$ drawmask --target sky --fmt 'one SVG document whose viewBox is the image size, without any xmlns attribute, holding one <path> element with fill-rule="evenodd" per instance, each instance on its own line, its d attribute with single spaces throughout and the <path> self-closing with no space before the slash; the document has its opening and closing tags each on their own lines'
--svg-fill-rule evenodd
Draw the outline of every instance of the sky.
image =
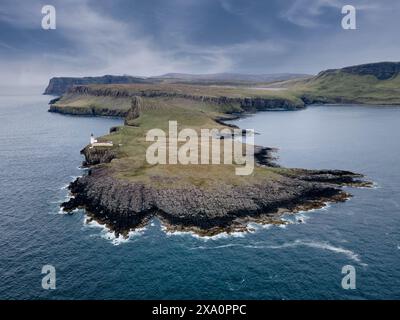
<svg viewBox="0 0 400 320">
<path fill-rule="evenodd" d="M 314 74 L 326 69 L 371 62 L 400 60 L 400 47 L 398 34 L 400 29 L 400 1 L 394 0 L 164 0 L 0 0 L 0 85 L 14 84 L 45 84 L 52 76 L 92 76 L 108 74 L 125 74 L 139 76 L 153 76 L 171 72 L 204 73 L 232 72 L 254 74 L 279 73 L 301 73 Z M 343 16 L 342 7 L 348 3 L 356 8 L 357 30 L 343 30 L 341 23 Z M 41 25 L 43 15 L 41 11 L 44 5 L 53 5 L 56 10 L 56 30 L 44 30 Z"/>
</svg>

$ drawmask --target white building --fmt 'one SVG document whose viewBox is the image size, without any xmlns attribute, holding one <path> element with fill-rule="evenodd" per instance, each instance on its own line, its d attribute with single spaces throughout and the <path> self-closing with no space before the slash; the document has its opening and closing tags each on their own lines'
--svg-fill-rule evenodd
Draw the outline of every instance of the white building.
<svg viewBox="0 0 400 320">
<path fill-rule="evenodd" d="M 93 134 L 91 134 L 90 141 L 90 148 L 97 147 L 111 147 L 113 146 L 113 142 L 98 142 L 97 138 L 96 140 Z"/>
</svg>

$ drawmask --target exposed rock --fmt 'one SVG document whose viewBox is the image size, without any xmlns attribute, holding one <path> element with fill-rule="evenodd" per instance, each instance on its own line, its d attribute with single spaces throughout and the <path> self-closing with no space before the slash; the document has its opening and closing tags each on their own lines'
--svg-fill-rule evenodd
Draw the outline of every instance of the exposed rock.
<svg viewBox="0 0 400 320">
<path fill-rule="evenodd" d="M 83 162 L 83 166 L 90 166 L 105 163 L 111 162 L 114 158 L 116 158 L 117 153 L 115 149 L 116 148 L 104 147 L 96 147 L 86 146 L 85 148 L 81 150 L 81 155 L 82 153 L 85 157 L 85 161 Z"/>
<path fill-rule="evenodd" d="M 143 78 L 128 76 L 118 76 L 106 75 L 99 77 L 81 77 L 83 78 L 75 77 L 55 77 L 51 78 L 47 87 L 44 93 L 46 95 L 62 95 L 70 89 L 75 85 L 96 84 L 112 84 L 135 83 L 146 83 L 150 81 Z"/>
<path fill-rule="evenodd" d="M 125 125 L 132 125 L 132 121 L 139 117 L 140 111 L 143 105 L 143 102 L 141 97 L 135 96 L 134 98 L 133 96 L 131 103 L 131 107 L 128 112 L 125 118 L 125 122 L 124 120 Z"/>
<path fill-rule="evenodd" d="M 247 186 L 220 185 L 215 189 L 206 189 L 192 185 L 184 188 L 172 185 L 166 189 L 156 188 L 149 184 L 121 180 L 114 178 L 108 167 L 96 167 L 91 169 L 89 174 L 74 181 L 69 187 L 74 197 L 62 205 L 67 212 L 77 208 L 84 208 L 95 216 L 96 220 L 106 224 L 118 233 L 124 234 L 131 229 L 141 226 L 154 216 L 157 216 L 165 222 L 180 229 L 189 230 L 197 230 L 203 234 L 239 229 L 243 230 L 245 221 L 251 219 L 276 218 L 282 209 L 293 211 L 299 208 L 306 209 L 317 208 L 323 206 L 325 201 L 343 201 L 350 196 L 334 185 L 341 184 L 356 184 L 356 180 L 351 180 L 361 176 L 345 171 L 312 171 L 302 170 L 298 176 L 284 176 L 280 179 L 272 182 L 267 180 L 262 184 Z"/>
<path fill-rule="evenodd" d="M 119 109 L 101 108 L 77 107 L 75 106 L 59 106 L 54 104 L 50 106 L 48 111 L 51 112 L 69 115 L 84 116 L 95 116 L 118 117 L 125 117 L 128 111 Z"/>
<path fill-rule="evenodd" d="M 319 73 L 318 76 L 319 77 L 340 71 L 356 75 L 371 75 L 375 77 L 380 80 L 386 80 L 394 77 L 398 75 L 400 71 L 400 62 L 380 62 L 378 63 L 372 63 L 353 66 L 346 67 L 341 69 L 330 69 Z"/>
<path fill-rule="evenodd" d="M 241 107 L 243 111 L 248 112 L 271 110 L 291 110 L 300 109 L 305 107 L 304 103 L 300 100 L 296 101 L 284 98 L 272 97 L 235 97 L 219 96 L 196 94 L 190 94 L 176 90 L 165 91 L 155 87 L 153 90 L 151 86 L 147 86 L 146 89 L 136 88 L 131 88 L 125 89 L 121 88 L 88 86 L 83 85 L 81 86 L 75 86 L 69 90 L 68 94 L 96 96 L 103 96 L 117 98 L 132 98 L 137 99 L 137 97 L 146 98 L 164 97 L 167 98 L 180 98 L 211 103 L 219 105 L 229 104 L 230 105 L 237 105 Z M 61 111 L 61 109 L 66 107 L 59 108 L 52 106 L 51 111 Z"/>
</svg>

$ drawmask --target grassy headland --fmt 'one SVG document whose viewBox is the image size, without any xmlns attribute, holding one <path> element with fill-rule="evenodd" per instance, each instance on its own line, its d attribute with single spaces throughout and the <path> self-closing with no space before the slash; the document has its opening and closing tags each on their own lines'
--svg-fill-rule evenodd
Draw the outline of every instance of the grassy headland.
<svg viewBox="0 0 400 320">
<path fill-rule="evenodd" d="M 224 231 L 247 230 L 246 223 L 253 220 L 279 223 L 279 214 L 283 210 L 292 211 L 323 206 L 325 201 L 343 201 L 349 196 L 337 186 L 348 185 L 364 185 L 359 175 L 344 171 L 321 171 L 279 168 L 270 165 L 268 148 L 256 148 L 257 165 L 251 175 L 241 176 L 235 174 L 236 164 L 163 164 L 150 165 L 145 158 L 147 148 L 152 144 L 145 139 L 147 131 L 156 128 L 161 129 L 168 133 L 168 121 L 177 121 L 178 129 L 189 128 L 196 130 L 229 128 L 221 120 L 235 117 L 235 113 L 251 111 L 278 109 L 293 110 L 304 107 L 304 102 L 291 91 L 262 90 L 255 88 L 182 85 L 178 84 L 158 85 L 129 84 L 125 85 L 100 85 L 76 86 L 51 106 L 51 111 L 79 115 L 119 115 L 125 117 L 125 125 L 112 129 L 110 134 L 99 139 L 113 142 L 113 148 L 87 147 L 81 152 L 85 155 L 87 165 L 91 166 L 90 174 L 78 179 L 71 184 L 70 188 L 75 197 L 63 205 L 67 211 L 83 206 L 99 221 L 108 225 L 118 233 L 143 225 L 155 215 L 173 230 L 192 230 L 201 234 L 213 234 Z M 218 142 L 223 145 L 224 139 Z"/>
</svg>

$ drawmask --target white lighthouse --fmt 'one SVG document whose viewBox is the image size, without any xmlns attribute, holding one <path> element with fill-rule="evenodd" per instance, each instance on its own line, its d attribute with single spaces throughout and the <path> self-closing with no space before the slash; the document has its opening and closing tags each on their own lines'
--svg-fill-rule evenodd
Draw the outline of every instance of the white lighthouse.
<svg viewBox="0 0 400 320">
<path fill-rule="evenodd" d="M 90 144 L 93 146 L 96 142 L 97 144 L 97 139 L 95 139 L 94 134 L 93 136 L 93 132 L 90 137 Z"/>
<path fill-rule="evenodd" d="M 111 147 L 113 146 L 113 142 L 109 141 L 110 142 L 98 142 L 98 140 L 93 136 L 95 135 L 91 134 L 90 139 L 90 149 L 92 149 L 94 147 Z"/>
</svg>

